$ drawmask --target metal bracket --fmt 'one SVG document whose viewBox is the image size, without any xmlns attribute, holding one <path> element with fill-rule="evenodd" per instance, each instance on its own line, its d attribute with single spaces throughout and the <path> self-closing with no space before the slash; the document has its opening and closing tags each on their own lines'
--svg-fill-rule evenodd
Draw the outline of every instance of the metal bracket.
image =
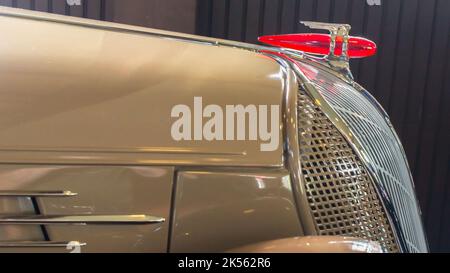
<svg viewBox="0 0 450 273">
<path fill-rule="evenodd" d="M 350 70 L 349 61 L 348 50 L 348 46 L 349 34 L 351 27 L 349 24 L 342 24 L 328 23 L 308 21 L 301 21 L 301 23 L 308 27 L 312 29 L 317 29 L 328 30 L 330 34 L 331 39 L 330 46 L 330 53 L 322 59 L 327 62 L 330 68 L 344 75 L 351 80 L 353 80 L 353 76 Z M 337 38 L 342 39 L 342 52 L 338 57 L 335 53 L 336 42 Z"/>
</svg>

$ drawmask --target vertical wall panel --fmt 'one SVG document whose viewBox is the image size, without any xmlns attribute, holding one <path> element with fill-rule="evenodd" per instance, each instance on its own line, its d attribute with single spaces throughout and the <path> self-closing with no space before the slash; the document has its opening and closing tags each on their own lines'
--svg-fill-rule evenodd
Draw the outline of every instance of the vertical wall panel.
<svg viewBox="0 0 450 273">
<path fill-rule="evenodd" d="M 228 39 L 237 40 L 244 40 L 244 36 L 245 22 L 244 22 L 246 14 L 245 13 L 246 1 L 229 1 L 229 14 L 230 20 L 228 20 Z"/>
<path fill-rule="evenodd" d="M 257 38 L 260 34 L 262 30 L 263 15 L 264 7 L 264 1 L 256 0 L 248 0 L 247 5 L 247 13 L 245 31 L 245 41 L 248 42 L 253 42 L 253 43 L 257 42 Z M 212 21 L 216 20 L 213 16 Z"/>
<path fill-rule="evenodd" d="M 281 18 L 280 33 L 293 33 L 295 30 L 295 24 L 297 24 L 297 17 L 295 13 L 297 8 L 297 1 L 293 0 L 283 0 L 285 1 L 281 1 L 282 6 L 281 9 Z"/>
<path fill-rule="evenodd" d="M 32 0 L 18 0 L 16 1 L 16 5 L 18 8 L 31 9 L 32 7 Z"/>
<path fill-rule="evenodd" d="M 298 17 L 296 27 L 296 32 L 303 32 L 307 31 L 308 28 L 302 24 L 299 23 L 299 21 L 314 21 L 316 17 L 316 0 L 303 0 L 299 2 L 299 6 Z"/>
<path fill-rule="evenodd" d="M 279 28 L 279 18 L 280 1 L 278 0 L 265 0 L 264 16 L 263 21 L 263 28 L 262 35 L 277 33 Z"/>
<path fill-rule="evenodd" d="M 66 3 L 66 1 L 56 0 L 51 0 L 51 12 L 54 13 L 64 15 L 69 15 L 69 7 Z"/>
<path fill-rule="evenodd" d="M 401 6 L 401 0 L 393 0 L 384 2 L 382 8 L 383 16 L 380 35 L 381 35 L 378 45 L 378 60 L 376 69 L 377 71 L 377 75 L 373 92 L 379 100 L 384 108 L 388 109 L 390 97 L 391 87 L 394 75 L 395 63 L 395 57 L 398 52 L 398 47 L 397 38 L 399 30 Z"/>
<path fill-rule="evenodd" d="M 68 13 L 67 15 L 78 17 L 83 17 L 84 5 L 76 5 L 72 6 L 69 6 L 68 9 Z"/>
<path fill-rule="evenodd" d="M 207 0 L 197 0 L 196 21 L 196 31 L 197 33 L 201 33 L 206 36 L 211 36 L 212 14 L 213 1 Z"/>
<path fill-rule="evenodd" d="M 12 0 L 0 0 L 0 5 L 4 6 L 8 6 L 11 7 L 12 5 Z"/>
<path fill-rule="evenodd" d="M 365 33 L 367 23 L 368 9 L 367 5 L 365 1 L 357 0 L 352 0 L 350 6 L 351 12 L 349 15 L 349 23 L 352 27 L 351 34 L 357 36 L 365 36 L 366 32 Z M 359 79 L 359 68 L 361 61 L 357 59 L 352 61 L 350 64 L 354 75 L 356 79 Z M 379 8 L 378 6 L 374 8 Z"/>
<path fill-rule="evenodd" d="M 431 42 L 435 34 L 435 21 L 436 1 L 432 0 L 426 1 L 419 1 L 418 13 L 417 18 L 416 38 L 414 42 L 415 48 L 410 81 L 408 88 L 408 92 L 413 95 L 406 96 L 407 108 L 406 113 L 402 122 L 400 130 L 404 136 L 404 146 L 406 151 L 409 155 L 409 161 L 415 175 L 417 170 L 415 154 L 417 150 L 420 121 L 423 115 L 423 103 L 426 81 L 428 80 L 430 71 L 429 71 L 431 48 Z"/>
<path fill-rule="evenodd" d="M 334 5 L 334 1 L 332 0 L 316 0 L 317 4 L 316 5 L 316 14 L 315 19 L 316 21 L 320 21 L 327 22 L 331 20 L 332 4 Z"/>
<path fill-rule="evenodd" d="M 37 11 L 41 11 L 46 12 L 50 11 L 48 9 L 48 2 L 50 1 L 46 0 L 35 0 L 35 5 L 34 9 Z"/>
<path fill-rule="evenodd" d="M 394 125 L 402 139 L 415 180 L 418 195 L 424 215 L 425 225 L 430 242 L 431 249 L 435 251 L 450 251 L 450 173 L 450 8 L 450 0 L 381 0 L 381 6 L 367 4 L 367 0 L 247 0 L 247 18 L 242 26 L 246 31 L 245 41 L 256 43 L 258 35 L 312 31 L 297 22 L 301 20 L 316 20 L 330 22 L 348 23 L 352 25 L 352 35 L 367 37 L 377 42 L 379 50 L 376 56 L 360 60 L 351 60 L 351 67 L 356 79 L 372 93 L 388 111 Z M 197 4 L 211 2 L 215 9 L 222 17 L 217 17 L 213 14 L 209 18 L 213 26 L 225 20 L 225 13 L 221 13 L 220 1 L 209 1 L 203 0 Z M 229 34 L 224 27 L 215 30 L 219 35 L 199 31 L 198 34 L 216 37 L 225 37 Z M 231 9 L 228 15 L 230 20 L 236 17 Z M 233 29 L 238 29 L 237 25 L 233 24 Z M 203 15 L 198 14 L 197 21 Z"/>
<path fill-rule="evenodd" d="M 69 5 L 67 0 L 0 0 L 0 6 L 14 7 L 77 17 L 83 17 L 93 19 L 123 23 L 189 33 L 194 33 L 195 29 L 197 0 L 184 0 L 181 2 L 177 0 L 135 0 L 131 1 L 115 0 L 79 0 L 80 6 L 73 1 L 74 5 Z"/>
<path fill-rule="evenodd" d="M 229 0 L 215 0 L 213 3 L 212 14 L 213 20 L 211 23 L 211 28 L 212 28 L 211 32 L 213 37 L 222 38 L 226 38 L 228 29 L 228 20 L 227 16 L 228 10 L 228 4 Z"/>
<path fill-rule="evenodd" d="M 378 44 L 380 44 L 383 10 L 382 6 L 374 6 L 369 8 L 366 8 L 364 36 Z M 377 74 L 377 69 L 376 71 L 378 60 L 380 58 L 369 58 L 360 63 L 358 69 L 358 73 L 357 73 L 359 81 L 363 82 L 368 90 L 374 90 L 376 74 Z"/>
<path fill-rule="evenodd" d="M 338 2 L 340 3 L 332 2 L 334 7 L 333 6 L 332 14 L 333 18 L 331 19 L 333 22 L 340 23 L 348 23 L 348 16 L 350 13 L 350 8 L 351 0 L 342 0 Z"/>
<path fill-rule="evenodd" d="M 445 76 L 441 79 L 443 82 L 443 87 L 441 91 L 438 116 L 439 123 L 437 125 L 438 130 L 436 135 L 436 139 L 434 145 L 434 150 L 436 155 L 433 159 L 434 165 L 432 177 L 429 179 L 434 184 L 428 195 L 430 202 L 427 212 L 427 226 L 431 228 L 434 224 L 434 218 L 443 220 L 439 226 L 439 236 L 437 240 L 440 246 L 440 251 L 450 251 L 449 245 L 450 245 L 450 185 L 450 140 L 450 79 L 450 41 L 447 41 L 447 51 L 444 57 L 446 63 L 443 72 Z M 439 202 L 432 203 L 435 196 L 439 196 Z M 441 210 L 440 204 L 443 204 L 445 210 Z M 446 36 L 450 38 L 450 30 Z M 437 207 L 435 211 L 432 210 Z"/>
<path fill-rule="evenodd" d="M 440 149 L 448 149 L 448 144 L 442 142 L 440 146 L 436 146 L 438 136 L 442 130 L 449 130 L 450 120 L 439 128 L 439 120 L 442 114 L 442 110 L 445 94 L 450 89 L 444 90 L 444 79 L 449 77 L 447 69 L 449 55 L 448 51 L 450 36 L 445 34 L 450 34 L 450 17 L 447 11 L 450 10 L 450 1 L 440 0 L 436 2 L 434 24 L 432 33 L 431 46 L 428 60 L 428 67 L 426 84 L 421 103 L 422 112 L 418 132 L 418 137 L 416 142 L 415 175 L 420 183 L 418 186 L 420 192 L 423 192 L 425 197 L 423 201 L 427 216 L 427 220 L 435 218 L 437 220 L 433 222 L 427 221 L 427 227 L 430 232 L 430 236 L 429 240 L 434 243 L 439 241 L 440 228 L 442 219 L 439 208 L 443 207 L 445 196 L 445 184 L 443 180 L 436 180 L 435 174 L 440 166 L 445 165 L 445 160 L 433 160 L 433 156 Z M 429 199 L 430 192 L 434 197 Z M 427 146 L 431 144 L 432 149 Z M 429 192 L 427 188 L 432 188 Z M 435 128 L 438 128 L 437 133 Z"/>
<path fill-rule="evenodd" d="M 95 19 L 99 20 L 101 15 L 101 0 L 89 0 L 88 2 L 84 3 L 85 7 L 85 11 L 86 17 L 91 19 Z"/>
<path fill-rule="evenodd" d="M 392 58 L 395 58 L 395 67 L 390 96 L 390 102 L 387 109 L 401 139 L 405 138 L 400 130 L 407 107 L 406 98 L 410 95 L 409 88 L 410 77 L 413 61 L 414 42 L 416 31 L 416 17 L 418 10 L 418 0 L 411 0 L 406 4 L 402 1 L 399 21 L 400 19 L 400 26 L 397 35 L 397 51 L 392 54 Z M 412 156 L 408 154 L 408 159 Z"/>
</svg>

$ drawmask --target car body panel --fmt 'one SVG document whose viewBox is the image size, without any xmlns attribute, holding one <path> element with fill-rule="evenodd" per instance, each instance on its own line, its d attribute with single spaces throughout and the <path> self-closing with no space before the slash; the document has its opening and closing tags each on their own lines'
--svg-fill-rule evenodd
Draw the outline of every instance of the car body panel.
<svg viewBox="0 0 450 273">
<path fill-rule="evenodd" d="M 302 230 L 298 217 L 292 191 L 290 176 L 286 170 L 276 170 L 270 171 L 263 169 L 259 170 L 236 170 L 180 171 L 178 175 L 174 205 L 176 209 L 173 220 L 172 237 L 170 248 L 170 252 L 220 252 L 225 251 L 236 246 L 274 239 L 302 235 Z"/>
<path fill-rule="evenodd" d="M 0 192 L 18 192 L 22 191 L 35 192 L 60 189 L 69 190 L 76 195 L 63 197 L 36 197 L 40 214 L 48 216 L 55 215 L 69 216 L 74 215 L 136 215 L 143 214 L 165 218 L 166 222 L 155 224 L 129 224 L 117 223 L 97 225 L 83 224 L 53 224 L 45 225 L 46 232 L 51 241 L 64 242 L 76 241 L 87 244 L 81 248 L 82 252 L 166 252 L 168 235 L 173 176 L 173 167 L 131 166 L 73 166 L 3 165 L 0 169 Z M 9 241 L 37 240 L 42 238 L 29 238 L 28 234 L 24 237 L 8 237 Z M 29 213 L 16 211 L 11 213 L 20 216 Z M 31 228 L 30 224 L 21 227 Z M 2 225 L 3 228 L 13 225 Z"/>
<path fill-rule="evenodd" d="M 41 229 L 39 226 L 10 225 L 0 225 L 0 241 L 6 241 L 29 240 L 35 240 L 39 241 L 45 239 Z M 18 215 L 35 215 L 36 211 L 31 197 L 22 197 L 0 196 L 0 210 L 1 214 Z"/>
<path fill-rule="evenodd" d="M 260 242 L 255 244 L 244 246 L 228 251 L 234 253 L 383 253 L 381 246 L 376 242 L 365 240 L 359 238 L 340 236 L 303 236 L 301 237 L 294 237 Z"/>
<path fill-rule="evenodd" d="M 282 144 L 275 151 L 260 153 L 260 141 L 174 141 L 170 135 L 172 123 L 171 109 L 181 103 L 192 107 L 194 96 L 203 97 L 203 104 L 216 104 L 224 108 L 228 105 L 282 105 L 283 83 L 279 65 L 268 57 L 249 51 L 160 37 L 138 32 L 124 32 L 107 29 L 89 28 L 65 22 L 53 22 L 6 16 L 0 16 L 0 32 L 2 36 L 0 43 L 0 80 L 3 84 L 0 93 L 0 162 L 78 163 L 144 164 L 282 166 Z M 281 140 L 281 128 L 277 129 Z"/>
<path fill-rule="evenodd" d="M 220 200 L 237 198 L 248 205 L 255 206 L 258 220 L 275 209 L 270 203 L 284 210 L 277 221 L 262 229 L 258 223 L 244 219 L 240 230 L 241 234 L 255 234 L 241 243 L 254 243 L 261 239 L 271 239 L 302 234 L 294 201 L 288 172 L 284 168 L 282 134 L 282 126 L 275 128 L 281 142 L 274 151 L 264 152 L 260 150 L 261 141 L 176 141 L 171 138 L 171 108 L 178 104 L 192 105 L 194 96 L 202 96 L 204 104 L 216 104 L 224 108 L 228 105 L 278 105 L 282 108 L 285 86 L 285 71 L 276 61 L 262 54 L 236 48 L 232 45 L 216 46 L 210 41 L 194 41 L 191 36 L 115 24 L 0 8 L 0 80 L 4 83 L 0 91 L 0 192 L 12 192 L 71 191 L 77 195 L 66 197 L 32 197 L 37 214 L 43 216 L 124 215 L 143 214 L 165 218 L 165 223 L 146 225 L 97 225 L 49 224 L 33 227 L 40 238 L 29 237 L 11 238 L 13 242 L 28 239 L 36 244 L 45 241 L 82 243 L 81 252 L 167 252 L 168 242 L 172 240 L 174 252 L 187 247 L 179 239 L 179 228 L 196 226 L 196 231 L 208 230 L 206 217 L 202 223 L 195 223 L 198 218 L 185 216 L 185 212 L 195 208 L 202 215 L 207 215 L 209 206 L 202 209 L 189 201 L 200 185 L 206 186 L 206 193 L 219 196 Z M 188 251 L 204 251 L 224 250 L 241 244 L 240 240 L 219 240 L 208 248 L 203 245 L 213 238 L 218 238 L 224 230 L 211 229 L 207 238 L 198 237 L 188 243 L 199 244 Z M 59 247 L 0 247 L 1 251 L 67 252 L 71 249 Z M 240 208 L 223 207 L 215 210 L 222 221 L 233 223 L 237 218 L 236 214 L 226 213 Z M 205 170 L 205 174 L 194 177 L 188 172 L 177 169 L 183 166 L 197 166 L 196 171 Z M 168 228 L 172 225 L 171 212 L 178 217 L 173 239 L 169 240 Z M 179 193 L 177 207 L 171 207 L 172 190 Z M 270 186 L 265 190 L 257 187 L 264 184 Z M 221 166 L 218 170 L 210 170 L 210 166 Z M 235 166 L 240 169 L 221 169 Z M 19 225 L 20 230 L 30 226 Z M 280 108 L 279 125 L 282 118 Z"/>
</svg>

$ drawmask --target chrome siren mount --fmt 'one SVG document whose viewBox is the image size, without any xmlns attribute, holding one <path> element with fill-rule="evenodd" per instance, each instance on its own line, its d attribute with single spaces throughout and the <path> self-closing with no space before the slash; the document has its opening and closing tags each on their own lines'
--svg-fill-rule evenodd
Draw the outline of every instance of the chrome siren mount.
<svg viewBox="0 0 450 273">
<path fill-rule="evenodd" d="M 328 55 L 320 58 L 327 63 L 330 68 L 346 76 L 351 80 L 353 80 L 353 76 L 350 69 L 349 62 L 348 48 L 349 34 L 351 27 L 349 24 L 342 24 L 330 23 L 307 21 L 299 21 L 304 25 L 312 29 L 328 30 L 330 34 L 331 41 L 330 42 L 330 49 Z M 336 41 L 338 40 L 342 40 L 342 51 L 341 55 L 335 55 Z"/>
</svg>

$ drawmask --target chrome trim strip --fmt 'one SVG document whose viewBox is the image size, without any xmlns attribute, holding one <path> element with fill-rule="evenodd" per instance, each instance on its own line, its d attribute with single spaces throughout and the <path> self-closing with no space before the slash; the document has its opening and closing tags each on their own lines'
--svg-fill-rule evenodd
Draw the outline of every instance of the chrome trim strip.
<svg viewBox="0 0 450 273">
<path fill-rule="evenodd" d="M 50 14 L 42 12 L 22 10 L 18 11 L 17 8 L 0 7 L 0 16 L 26 19 L 44 22 L 56 23 L 96 29 L 126 33 L 141 34 L 161 38 L 181 41 L 206 45 L 231 47 L 253 51 L 268 49 L 273 48 L 271 47 L 263 46 L 241 42 L 234 41 L 187 34 L 143 27 L 129 25 L 117 23 L 93 20 L 82 18 L 63 16 L 55 14 Z"/>
<path fill-rule="evenodd" d="M 172 147 L 120 147 L 102 148 L 88 149 L 80 147 L 65 147 L 56 149 L 48 147 L 0 147 L 0 152 L 43 152 L 66 153 L 70 152 L 77 153 L 107 153 L 112 154 L 117 153 L 140 154 L 138 153 L 161 154 L 181 154 L 204 155 L 227 155 L 244 156 L 248 153 L 246 151 L 238 152 L 214 152 L 202 151 L 198 149 L 189 147 L 184 148 Z"/>
<path fill-rule="evenodd" d="M 317 235 L 317 231 L 306 196 L 306 189 L 302 179 L 301 180 L 302 174 L 299 155 L 299 147 L 297 121 L 297 110 L 298 80 L 296 75 L 287 61 L 280 57 L 270 54 L 264 54 L 267 56 L 275 60 L 286 70 L 284 76 L 284 92 L 282 116 L 283 123 L 283 139 L 285 139 L 284 153 L 283 160 L 290 173 L 291 179 L 291 184 L 299 218 L 303 231 L 303 235 Z"/>
<path fill-rule="evenodd" d="M 292 59 L 297 61 L 301 61 L 313 66 L 318 69 L 325 71 L 337 77 L 343 81 L 351 85 L 355 83 L 354 79 L 349 77 L 344 72 L 335 70 L 332 66 L 326 59 L 326 57 L 317 55 L 308 54 L 304 52 L 290 49 L 282 48 L 275 48 L 275 47 L 270 50 L 265 50 L 265 52 L 271 51 L 275 54 L 283 54 Z"/>
<path fill-rule="evenodd" d="M 63 152 L 51 152 L 5 151 L 7 152 L 0 151 L 0 163 L 9 164 L 36 164 L 59 165 L 102 165 L 127 166 L 131 165 L 140 166 L 146 166 L 150 165 L 159 166 L 208 166 L 215 167 L 219 166 L 236 167 L 282 167 L 282 162 L 266 162 L 263 160 L 257 162 L 253 161 L 249 161 L 248 157 L 243 155 L 224 155 L 210 154 L 206 155 L 194 154 L 183 154 L 183 156 L 174 157 L 173 154 L 137 153 L 95 153 Z"/>
<path fill-rule="evenodd" d="M 145 215 L 53 215 L 49 216 L 43 215 L 25 215 L 23 216 L 0 216 L 0 224 L 29 224 L 36 225 L 59 224 L 74 224 L 89 225 L 93 224 L 97 225 L 104 224 L 109 224 L 113 225 L 120 224 L 153 224 L 165 222 L 165 218 L 158 217 Z"/>
<path fill-rule="evenodd" d="M 45 248 L 62 247 L 66 248 L 68 245 L 77 246 L 86 246 L 87 244 L 83 242 L 73 241 L 68 242 L 50 241 L 12 241 L 8 242 L 0 242 L 0 248 L 24 248 L 22 247 L 30 248 L 41 247 Z"/>
<path fill-rule="evenodd" d="M 10 197 L 69 197 L 78 195 L 79 194 L 69 191 L 0 191 L 0 197 L 5 197 L 3 196 Z"/>
<path fill-rule="evenodd" d="M 318 69 L 325 71 L 337 77 L 348 84 L 352 85 L 356 83 L 353 78 L 348 76 L 345 71 L 339 71 L 333 68 L 333 66 L 326 59 L 326 57 L 321 56 L 317 56 L 305 53 L 301 51 L 297 51 L 289 49 L 279 48 L 273 48 L 271 49 L 274 53 L 278 54 L 282 53 L 295 60 L 299 61 L 299 60 L 313 66 Z"/>
</svg>

